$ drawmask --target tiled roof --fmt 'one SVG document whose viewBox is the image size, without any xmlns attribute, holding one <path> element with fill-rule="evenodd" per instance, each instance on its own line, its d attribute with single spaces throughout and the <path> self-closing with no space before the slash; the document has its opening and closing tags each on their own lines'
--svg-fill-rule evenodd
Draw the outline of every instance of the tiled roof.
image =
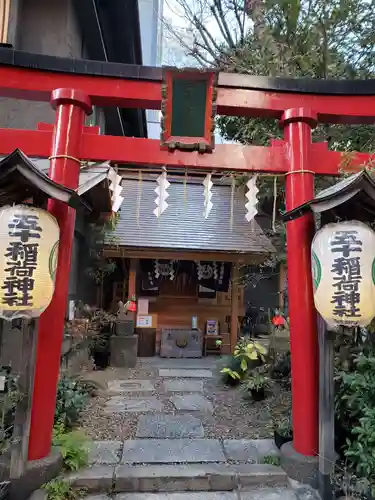
<svg viewBox="0 0 375 500">
<path fill-rule="evenodd" d="M 120 218 L 115 231 L 110 235 L 116 239 L 116 244 L 127 247 L 158 248 L 177 250 L 214 251 L 224 251 L 234 253 L 270 253 L 276 251 L 255 220 L 249 223 L 245 220 L 245 205 L 246 199 L 243 193 L 236 190 L 234 204 L 234 218 L 232 231 L 230 225 L 231 187 L 223 185 L 214 185 L 212 189 L 212 199 L 213 207 L 207 219 L 203 218 L 203 184 L 188 184 L 185 191 L 183 183 L 172 182 L 168 190 L 169 196 L 167 200 L 169 206 L 158 220 L 153 213 L 156 195 L 154 191 L 157 182 L 143 180 L 140 184 L 138 180 L 128 179 L 123 179 L 122 184 L 123 189 L 121 194 L 124 198 L 120 213 Z"/>
</svg>

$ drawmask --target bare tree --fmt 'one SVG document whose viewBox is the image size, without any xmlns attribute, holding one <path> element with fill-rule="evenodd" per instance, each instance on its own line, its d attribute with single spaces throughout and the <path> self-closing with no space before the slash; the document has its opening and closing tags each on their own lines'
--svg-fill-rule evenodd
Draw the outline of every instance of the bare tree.
<svg viewBox="0 0 375 500">
<path fill-rule="evenodd" d="M 246 31 L 246 24 L 247 16 L 245 10 L 245 0 L 166 0 L 166 6 L 170 13 L 169 19 L 164 17 L 164 26 L 167 33 L 176 39 L 186 51 L 186 55 L 195 59 L 199 65 L 221 67 L 233 51 L 244 42 Z M 184 26 L 183 30 L 177 28 L 176 25 Z M 186 38 L 186 33 L 193 35 Z"/>
</svg>

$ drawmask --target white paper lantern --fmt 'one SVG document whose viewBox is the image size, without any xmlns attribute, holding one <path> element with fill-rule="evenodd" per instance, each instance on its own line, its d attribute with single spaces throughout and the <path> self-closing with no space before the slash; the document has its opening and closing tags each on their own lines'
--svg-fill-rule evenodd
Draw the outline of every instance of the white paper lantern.
<svg viewBox="0 0 375 500">
<path fill-rule="evenodd" d="M 369 324 L 375 315 L 375 233 L 363 223 L 358 221 L 349 221 L 345 222 L 328 224 L 316 233 L 312 243 L 312 266 L 315 307 L 330 327 L 341 325 L 348 326 L 365 326 Z"/>
<path fill-rule="evenodd" d="M 49 305 L 53 295 L 58 253 L 59 237 L 59 227 L 55 218 L 45 210 L 24 205 L 0 208 L 0 317 L 9 320 L 17 318 L 37 318 Z"/>
</svg>

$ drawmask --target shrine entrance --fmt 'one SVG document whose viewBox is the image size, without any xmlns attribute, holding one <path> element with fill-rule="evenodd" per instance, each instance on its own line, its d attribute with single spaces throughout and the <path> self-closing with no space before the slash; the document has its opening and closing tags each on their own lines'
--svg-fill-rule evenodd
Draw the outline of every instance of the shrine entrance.
<svg viewBox="0 0 375 500">
<path fill-rule="evenodd" d="M 49 175 L 55 181 L 76 190 L 81 162 L 86 160 L 103 161 L 109 160 L 120 165 L 137 165 L 194 171 L 206 175 L 214 171 L 251 175 L 258 172 L 285 176 L 286 207 L 289 211 L 314 197 L 314 175 L 338 175 L 343 165 L 343 154 L 329 150 L 326 143 L 312 143 L 311 130 L 318 123 L 375 123 L 374 83 L 370 81 L 300 81 L 262 78 L 233 74 L 217 74 L 213 72 L 170 71 L 163 74 L 161 69 L 115 65 L 91 61 L 86 73 L 77 73 L 73 60 L 49 57 L 36 62 L 38 56 L 21 54 L 26 67 L 12 65 L 9 53 L 0 56 L 0 96 L 42 101 L 51 101 L 56 110 L 56 126 L 40 124 L 37 130 L 0 129 L 0 154 L 7 154 L 18 148 L 31 157 L 49 158 L 51 162 Z M 308 214 L 287 224 L 288 271 L 292 370 L 294 449 L 301 455 L 315 456 L 318 450 L 318 347 L 315 310 L 312 290 L 310 248 L 314 225 L 312 214 Z M 64 323 L 75 211 L 55 200 L 49 200 L 49 211 L 60 221 L 61 241 L 54 298 L 40 320 L 29 451 L 29 459 L 44 458 L 50 451 L 62 335 Z M 91 113 L 92 105 L 147 109 L 163 109 L 162 141 L 140 138 L 99 135 L 97 127 L 84 127 L 85 115 Z M 264 117 L 277 119 L 284 131 L 284 140 L 272 141 L 271 147 L 243 146 L 238 144 L 214 145 L 211 136 L 216 113 L 233 116 Z M 365 154 L 352 154 L 350 160 L 351 168 L 360 168 L 370 157 Z M 161 196 L 157 205 L 158 216 L 167 209 L 165 197 Z M 205 208 L 209 211 L 210 200 L 208 195 Z M 190 113 L 189 106 L 193 106 L 197 114 Z M 200 114 L 193 105 L 199 103 Z"/>
</svg>

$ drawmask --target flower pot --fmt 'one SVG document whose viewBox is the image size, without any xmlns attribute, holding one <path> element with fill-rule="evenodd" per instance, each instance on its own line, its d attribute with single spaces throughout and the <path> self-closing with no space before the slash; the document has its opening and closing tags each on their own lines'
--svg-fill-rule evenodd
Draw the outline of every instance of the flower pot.
<svg viewBox="0 0 375 500">
<path fill-rule="evenodd" d="M 102 369 L 102 370 L 106 369 L 109 365 L 110 359 L 110 354 L 108 350 L 106 349 L 95 349 L 93 353 L 94 362 L 97 369 Z"/>
<path fill-rule="evenodd" d="M 274 438 L 275 444 L 279 450 L 282 446 L 282 445 L 293 440 L 293 439 L 292 435 L 288 436 L 286 436 L 279 434 L 279 432 L 275 430 L 274 433 Z"/>
<path fill-rule="evenodd" d="M 266 397 L 266 393 L 264 388 L 258 390 L 254 390 L 254 389 L 250 391 L 251 393 L 252 399 L 255 401 L 261 401 L 265 399 Z"/>
</svg>

